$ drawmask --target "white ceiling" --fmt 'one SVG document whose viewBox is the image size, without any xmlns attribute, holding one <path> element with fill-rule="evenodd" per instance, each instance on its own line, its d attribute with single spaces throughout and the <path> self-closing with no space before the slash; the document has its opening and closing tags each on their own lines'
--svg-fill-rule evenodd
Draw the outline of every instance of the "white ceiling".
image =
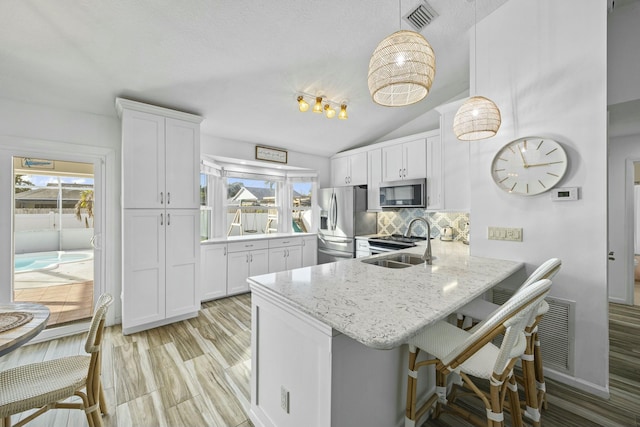
<svg viewBox="0 0 640 427">
<path fill-rule="evenodd" d="M 119 96 L 204 115 L 203 133 L 230 139 L 259 143 L 312 154 L 327 155 L 376 140 L 438 105 L 468 90 L 469 62 L 468 30 L 474 23 L 474 2 L 467 0 L 428 0 L 439 15 L 422 33 L 435 49 L 437 67 L 434 85 L 428 97 L 416 105 L 396 108 L 382 107 L 372 103 L 367 86 L 367 69 L 371 53 L 383 38 L 401 28 L 398 0 L 340 0 L 282 0 L 274 1 L 226 0 L 137 0 L 1 0 L 0 5 L 0 98 L 115 116 L 114 99 Z M 348 121 L 330 120 L 315 114 L 298 112 L 295 98 L 299 92 L 322 94 L 335 101 L 348 100 Z M 508 0 L 477 0 L 477 19 L 480 20 Z M 421 0 L 402 0 L 402 16 L 415 8 Z M 402 29 L 410 29 L 409 24 L 402 22 Z"/>
</svg>

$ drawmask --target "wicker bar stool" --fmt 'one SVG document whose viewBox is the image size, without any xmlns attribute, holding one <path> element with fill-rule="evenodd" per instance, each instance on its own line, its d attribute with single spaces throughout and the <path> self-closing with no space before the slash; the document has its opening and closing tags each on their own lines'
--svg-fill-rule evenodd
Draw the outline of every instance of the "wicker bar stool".
<svg viewBox="0 0 640 427">
<path fill-rule="evenodd" d="M 113 300 L 112 295 L 104 294 L 98 298 L 85 345 L 85 350 L 89 355 L 71 356 L 17 367 L 0 372 L 0 419 L 4 427 L 11 427 L 11 416 L 32 409 L 40 408 L 35 412 L 21 420 L 14 427 L 22 426 L 51 409 L 79 409 L 85 411 L 89 427 L 102 427 L 101 413 L 106 415 L 106 407 L 103 390 L 100 379 L 101 367 L 101 346 L 106 314 Z M 75 395 L 81 397 L 81 402 L 62 402 Z"/>
<path fill-rule="evenodd" d="M 540 426 L 541 410 L 546 404 L 546 392 L 540 343 L 538 333 L 538 326 L 541 319 L 549 310 L 548 302 L 543 302 L 540 306 L 537 315 L 525 329 L 525 333 L 527 337 L 527 347 L 522 357 L 522 383 L 525 394 L 525 416 L 530 419 L 535 427 Z M 479 298 L 472 301 L 458 310 L 458 326 L 462 327 L 465 318 L 470 318 L 474 321 L 480 321 L 487 318 L 501 306 Z M 556 258 L 551 258 L 539 266 L 520 287 L 517 292 L 542 279 L 552 279 L 560 269 L 562 261 Z"/>
<path fill-rule="evenodd" d="M 466 331 L 444 321 L 437 322 L 409 340 L 409 364 L 407 386 L 407 401 L 405 427 L 415 427 L 422 416 L 435 405 L 433 417 L 437 418 L 442 410 L 449 410 L 478 425 L 497 426 L 504 426 L 505 397 L 509 396 L 509 408 L 514 426 L 518 427 L 523 426 L 517 387 L 513 373 L 513 367 L 524 352 L 526 347 L 525 327 L 537 316 L 539 307 L 549 291 L 552 282 L 546 278 L 530 285 L 515 294 L 486 320 L 478 325 L 473 331 Z M 434 366 L 436 371 L 436 391 L 421 407 L 417 409 L 417 370 L 424 366 Z M 482 400 L 486 409 L 486 420 L 455 404 L 459 387 L 466 388 Z M 462 380 L 462 385 L 454 384 L 451 393 L 447 394 L 447 375 L 452 372 L 457 373 Z M 490 393 L 481 392 L 470 376 L 489 381 Z M 420 349 L 435 357 L 434 358 L 416 362 Z M 499 335 L 505 335 L 499 348 L 490 342 Z"/>
</svg>

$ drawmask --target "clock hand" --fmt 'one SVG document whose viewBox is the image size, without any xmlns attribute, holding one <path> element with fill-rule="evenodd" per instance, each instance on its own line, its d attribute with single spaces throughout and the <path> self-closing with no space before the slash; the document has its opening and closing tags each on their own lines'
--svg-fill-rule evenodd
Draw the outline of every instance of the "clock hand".
<svg viewBox="0 0 640 427">
<path fill-rule="evenodd" d="M 555 162 L 549 162 L 545 163 L 531 164 L 527 165 L 527 167 L 531 167 L 544 166 L 555 164 L 563 163 L 563 161 L 557 161 Z"/>
<path fill-rule="evenodd" d="M 517 147 L 518 151 L 520 154 L 523 164 L 523 165 L 525 168 L 529 167 L 529 166 L 526 161 L 523 155 L 522 151 L 518 145 Z"/>
</svg>

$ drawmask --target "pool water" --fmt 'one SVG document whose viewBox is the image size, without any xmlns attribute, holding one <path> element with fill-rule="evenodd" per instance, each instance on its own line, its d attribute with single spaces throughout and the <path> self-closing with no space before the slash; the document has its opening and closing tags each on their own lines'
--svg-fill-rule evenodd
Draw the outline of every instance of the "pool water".
<svg viewBox="0 0 640 427">
<path fill-rule="evenodd" d="M 14 271 L 17 273 L 30 271 L 56 268 L 59 264 L 68 263 L 91 259 L 93 254 L 80 252 L 74 253 L 69 253 L 62 251 L 53 251 L 51 252 L 44 252 L 20 254 L 15 255 L 14 260 Z"/>
</svg>

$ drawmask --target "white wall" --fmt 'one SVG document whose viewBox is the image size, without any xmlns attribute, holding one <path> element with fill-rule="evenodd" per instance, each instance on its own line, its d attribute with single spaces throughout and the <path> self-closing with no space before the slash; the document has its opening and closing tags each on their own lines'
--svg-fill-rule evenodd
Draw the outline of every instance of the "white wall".
<svg viewBox="0 0 640 427">
<path fill-rule="evenodd" d="M 471 145 L 471 255 L 523 260 L 528 264 L 528 271 L 550 257 L 559 257 L 563 263 L 561 272 L 554 280 L 551 296 L 575 302 L 575 340 L 574 377 L 568 376 L 562 379 L 575 386 L 605 395 L 608 391 L 607 218 L 607 146 L 606 113 L 607 39 L 606 2 L 595 0 L 537 0 L 510 0 L 479 24 L 477 30 L 477 93 L 492 98 L 501 109 L 502 126 L 497 136 Z M 549 193 L 531 197 L 513 196 L 499 189 L 492 181 L 489 170 L 494 154 L 512 139 L 530 135 L 551 137 L 562 143 L 569 156 L 569 170 L 559 185 L 581 187 L 580 200 L 572 202 L 551 202 Z M 487 240 L 488 226 L 522 227 L 524 239 L 522 243 Z M 559 373 L 547 372 L 551 376 L 559 377 Z"/>
<path fill-rule="evenodd" d="M 108 161 L 104 166 L 106 203 L 103 221 L 106 260 L 104 281 L 105 289 L 117 297 L 120 293 L 120 167 L 119 161 L 120 145 L 120 124 L 115 115 L 111 117 L 59 109 L 7 100 L 0 98 L 0 181 L 0 260 L 0 301 L 7 301 L 11 299 L 10 293 L 12 249 L 12 217 L 11 194 L 13 190 L 12 163 L 12 155 L 21 155 L 51 154 L 51 158 L 77 161 L 104 158 Z M 110 313 L 111 320 L 119 318 L 120 307 L 118 303 Z"/>
<path fill-rule="evenodd" d="M 261 141 L 249 142 L 228 139 L 207 135 L 201 135 L 201 153 L 211 155 L 251 161 L 255 161 L 255 146 Z M 330 158 L 290 151 L 288 151 L 288 161 L 286 165 L 318 171 L 319 188 L 330 187 Z M 273 162 L 272 166 L 278 165 Z"/>
<path fill-rule="evenodd" d="M 611 105 L 636 99 L 640 99 L 640 85 L 637 78 L 640 74 L 640 55 L 638 45 L 640 38 L 640 2 L 633 2 L 626 6 L 614 8 L 613 12 L 609 15 L 608 42 L 608 58 L 609 66 L 607 79 L 608 89 L 608 104 Z"/>
</svg>

